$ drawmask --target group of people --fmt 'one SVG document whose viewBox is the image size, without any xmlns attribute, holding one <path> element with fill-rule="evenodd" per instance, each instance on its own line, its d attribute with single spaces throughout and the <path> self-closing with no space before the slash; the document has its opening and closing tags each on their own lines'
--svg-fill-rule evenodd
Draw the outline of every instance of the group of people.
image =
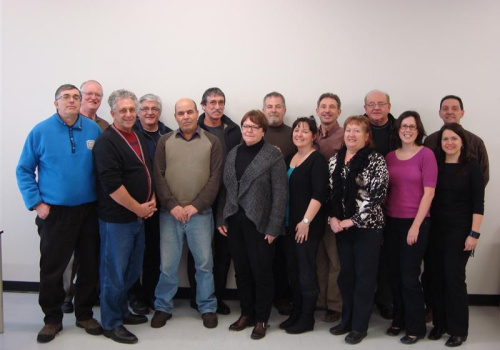
<svg viewBox="0 0 500 350">
<path fill-rule="evenodd" d="M 291 127 L 284 124 L 286 105 L 284 95 L 273 91 L 264 97 L 262 110 L 250 110 L 242 118 L 239 126 L 224 114 L 226 100 L 223 91 L 215 87 L 206 90 L 201 99 L 202 115 L 193 99 L 183 98 L 176 102 L 174 116 L 179 128 L 173 131 L 161 122 L 162 99 L 150 93 L 139 99 L 128 90 L 114 90 L 108 98 L 113 122 L 110 126 L 96 114 L 103 97 L 102 85 L 92 79 L 77 87 L 66 83 L 55 92 L 56 114 L 35 126 L 28 136 L 17 167 L 18 184 L 27 208 L 37 212 L 36 222 L 40 238 L 40 305 L 46 317 L 36 340 L 49 343 L 62 329 L 64 297 L 63 276 L 68 268 L 76 277 L 74 300 L 76 325 L 92 335 L 103 334 L 117 342 L 133 344 L 139 340 L 123 325 L 147 323 L 149 309 L 155 310 L 150 325 L 161 329 L 172 317 L 173 299 L 178 289 L 178 269 L 185 240 L 190 252 L 188 271 L 192 292 L 191 306 L 199 311 L 205 328 L 217 328 L 218 314 L 229 315 L 230 307 L 224 302 L 229 265 L 233 261 L 241 312 L 239 318 L 228 327 L 232 332 L 252 327 L 251 339 L 265 338 L 273 303 L 286 318 L 278 327 L 293 335 L 313 330 L 317 308 L 325 310 L 323 322 L 341 321 L 329 331 L 335 335 L 344 335 L 348 344 L 360 343 L 366 335 L 374 303 L 383 317 L 393 319 L 386 333 L 394 337 L 405 331 L 402 343 L 411 345 L 426 335 L 425 309 L 432 309 L 434 326 L 428 337 L 437 341 L 445 333 L 451 334 L 446 346 L 460 346 L 468 337 L 468 314 L 465 266 L 477 245 L 484 208 L 484 188 L 488 180 L 488 157 L 482 140 L 459 125 L 464 112 L 460 97 L 449 95 L 442 98 L 439 113 L 444 122 L 441 130 L 427 137 L 419 113 L 407 110 L 397 120 L 391 115 L 389 94 L 375 89 L 367 94 L 364 101 L 365 115 L 351 116 L 340 127 L 341 102 L 337 94 L 325 93 L 318 98 L 316 113 L 320 120 L 319 128 L 314 117 L 298 117 Z M 98 299 L 101 307 L 101 325 L 93 316 L 92 308 Z M 425 264 L 424 286 L 420 281 L 422 260 Z"/>
</svg>

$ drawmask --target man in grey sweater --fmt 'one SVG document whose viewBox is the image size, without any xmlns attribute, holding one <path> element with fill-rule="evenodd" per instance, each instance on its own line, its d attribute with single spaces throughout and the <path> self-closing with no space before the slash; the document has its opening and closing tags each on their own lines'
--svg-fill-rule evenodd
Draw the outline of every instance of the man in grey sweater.
<svg viewBox="0 0 500 350">
<path fill-rule="evenodd" d="M 220 184 L 222 169 L 222 149 L 218 138 L 202 129 L 197 125 L 198 112 L 195 101 L 184 98 L 177 101 L 175 108 L 175 118 L 180 128 L 168 133 L 160 138 L 155 155 L 154 178 L 157 190 L 158 201 L 161 205 L 160 220 L 160 238 L 161 272 L 156 290 L 155 313 L 151 321 L 151 328 L 162 328 L 172 316 L 173 304 L 172 300 L 178 289 L 178 278 L 177 273 L 182 252 L 184 236 L 186 237 L 189 248 L 194 257 L 197 283 L 196 302 L 206 328 L 215 328 L 218 323 L 216 312 L 217 302 L 214 293 L 212 246 L 213 230 L 214 225 L 211 206 L 217 195 Z"/>
</svg>

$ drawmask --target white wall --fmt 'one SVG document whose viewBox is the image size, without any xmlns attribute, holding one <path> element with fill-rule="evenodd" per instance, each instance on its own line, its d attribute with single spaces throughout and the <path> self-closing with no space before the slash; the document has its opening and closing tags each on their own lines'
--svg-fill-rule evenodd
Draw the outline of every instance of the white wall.
<svg viewBox="0 0 500 350">
<path fill-rule="evenodd" d="M 261 107 L 263 95 L 273 90 L 281 91 L 287 99 L 289 124 L 296 116 L 313 114 L 318 95 L 326 91 L 338 92 L 343 102 L 341 122 L 349 115 L 363 113 L 363 97 L 367 91 L 376 88 L 389 91 L 392 102 L 392 111 L 395 116 L 408 109 L 419 110 L 430 133 L 442 125 L 437 113 L 440 98 L 451 93 L 463 97 L 466 113 L 463 125 L 483 138 L 489 151 L 491 168 L 491 181 L 487 188 L 486 211 L 478 251 L 468 265 L 469 294 L 500 294 L 500 229 L 494 207 L 500 204 L 493 194 L 500 193 L 498 174 L 500 141 L 497 121 L 500 50 L 498 44 L 500 3 L 494 0 L 384 1 L 295 0 L 211 1 L 109 0 L 105 1 L 21 0 L 3 0 L 3 81 L 0 154 L 3 162 L 0 175 L 4 237 L 4 280 L 38 281 L 39 242 L 34 223 L 35 214 L 25 209 L 15 181 L 15 169 L 24 140 L 32 126 L 54 112 L 53 95 L 56 88 L 63 83 L 79 84 L 86 79 L 98 79 L 105 88 L 105 102 L 110 92 L 118 88 L 129 88 L 139 96 L 152 91 L 164 99 L 163 121 L 174 128 L 173 105 L 178 98 L 186 96 L 199 101 L 204 89 L 218 85 L 226 94 L 228 115 L 238 123 L 247 110 Z M 109 110 L 104 101 L 99 114 L 110 121 Z"/>
</svg>

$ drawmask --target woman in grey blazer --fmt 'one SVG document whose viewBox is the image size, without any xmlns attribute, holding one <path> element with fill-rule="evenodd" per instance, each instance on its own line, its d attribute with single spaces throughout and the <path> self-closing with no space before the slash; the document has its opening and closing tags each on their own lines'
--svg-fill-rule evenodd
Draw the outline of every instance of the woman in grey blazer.
<svg viewBox="0 0 500 350">
<path fill-rule="evenodd" d="M 274 286 L 272 267 L 275 252 L 273 242 L 278 235 L 284 235 L 284 219 L 287 196 L 287 186 L 286 167 L 280 151 L 263 140 L 268 124 L 267 120 L 261 111 L 252 110 L 245 114 L 241 121 L 243 144 L 236 147 L 227 155 L 223 178 L 226 194 L 220 204 L 224 210 L 218 210 L 219 214 L 217 225 L 220 233 L 228 237 L 228 245 L 233 259 L 241 309 L 241 315 L 237 321 L 230 325 L 229 330 L 240 331 L 249 326 L 254 326 L 251 339 L 260 339 L 265 336 L 272 305 Z"/>
</svg>

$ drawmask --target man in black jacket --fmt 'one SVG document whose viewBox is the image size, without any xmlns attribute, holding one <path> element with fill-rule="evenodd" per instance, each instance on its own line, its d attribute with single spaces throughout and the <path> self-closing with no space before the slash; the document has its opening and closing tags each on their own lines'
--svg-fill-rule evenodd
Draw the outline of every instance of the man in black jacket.
<svg viewBox="0 0 500 350">
<path fill-rule="evenodd" d="M 396 148 L 392 140 L 392 136 L 395 119 L 390 112 L 391 107 L 390 96 L 385 92 L 378 90 L 372 90 L 365 95 L 364 104 L 366 115 L 369 119 L 376 151 L 380 153 L 385 157 L 390 152 Z M 377 280 L 377 289 L 375 297 L 375 303 L 380 311 L 380 315 L 386 319 L 392 319 L 393 309 L 392 293 L 390 288 L 388 266 L 386 246 L 382 243 Z"/>
<path fill-rule="evenodd" d="M 225 95 L 222 90 L 216 87 L 213 87 L 206 90 L 202 96 L 201 105 L 204 112 L 198 119 L 198 124 L 201 128 L 218 137 L 222 147 L 224 161 L 228 152 L 234 147 L 240 144 L 242 136 L 239 126 L 224 114 L 225 106 Z M 217 298 L 217 313 L 224 315 L 230 314 L 230 307 L 223 301 L 226 288 L 227 276 L 231 261 L 229 250 L 227 243 L 227 238 L 219 233 L 216 227 L 214 227 L 214 245 L 213 249 L 214 263 L 213 272 L 214 276 L 215 294 Z M 194 277 L 195 272 L 194 263 L 191 253 L 189 253 L 188 260 L 188 275 L 191 288 L 191 306 L 196 309 L 195 295 L 196 297 L 196 281 Z M 212 206 L 214 221 L 217 214 L 217 205 L 219 197 L 225 192 L 222 185 L 217 198 Z"/>
<path fill-rule="evenodd" d="M 132 309 L 136 314 L 145 315 L 149 313 L 149 308 L 154 309 L 154 295 L 159 276 L 160 258 L 160 239 L 159 216 L 159 209 L 152 217 L 144 222 L 145 236 L 145 247 L 142 274 L 142 278 L 137 280 L 128 293 L 128 298 Z M 144 136 L 147 146 L 147 152 L 152 165 L 153 163 L 157 144 L 161 136 L 172 130 L 159 120 L 162 113 L 162 101 L 159 96 L 152 94 L 146 94 L 139 99 L 138 117 L 133 129 Z"/>
</svg>

